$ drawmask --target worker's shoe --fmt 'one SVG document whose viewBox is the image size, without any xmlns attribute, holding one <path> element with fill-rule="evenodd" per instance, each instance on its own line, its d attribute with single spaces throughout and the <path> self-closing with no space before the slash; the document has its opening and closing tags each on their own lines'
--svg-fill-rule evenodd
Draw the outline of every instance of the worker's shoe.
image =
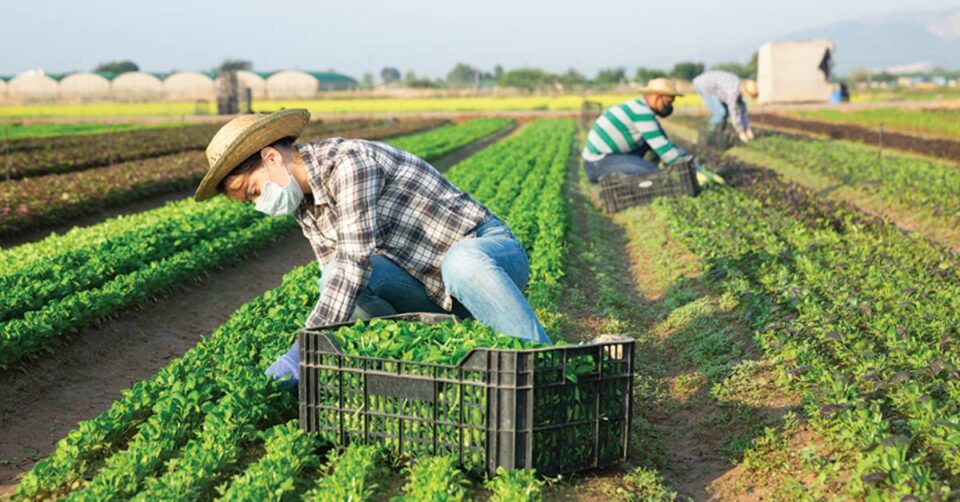
<svg viewBox="0 0 960 502">
<path fill-rule="evenodd" d="M 290 377 L 282 383 L 289 385 L 296 386 L 298 383 L 299 346 L 298 342 L 294 342 L 290 350 L 278 358 L 265 372 L 269 376 L 273 377 L 276 381 Z"/>
</svg>

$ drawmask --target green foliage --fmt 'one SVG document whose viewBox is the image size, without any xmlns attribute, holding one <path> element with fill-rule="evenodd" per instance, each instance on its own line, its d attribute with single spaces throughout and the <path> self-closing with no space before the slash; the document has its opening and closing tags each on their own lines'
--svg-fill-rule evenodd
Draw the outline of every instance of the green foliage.
<svg viewBox="0 0 960 502">
<path fill-rule="evenodd" d="M 556 76 L 538 68 L 519 68 L 506 71 L 498 80 L 498 84 L 503 87 L 512 87 L 529 90 L 547 87 L 553 85 L 557 80 Z"/>
<path fill-rule="evenodd" d="M 321 502 L 359 502 L 371 499 L 375 494 L 378 486 L 375 482 L 381 466 L 383 452 L 380 447 L 371 445 L 363 446 L 352 444 L 341 454 L 332 450 L 329 455 L 327 469 L 330 473 L 319 480 L 315 489 L 303 498 Z"/>
<path fill-rule="evenodd" d="M 539 347 L 537 344 L 494 332 L 493 330 L 473 320 L 466 320 L 462 323 L 445 322 L 432 325 L 415 322 L 395 322 L 374 319 L 368 322 L 358 322 L 352 326 L 341 328 L 331 335 L 344 353 L 387 359 L 397 359 L 438 364 L 457 364 L 475 348 L 517 349 Z"/>
<path fill-rule="evenodd" d="M 597 75 L 594 80 L 594 83 L 599 86 L 613 86 L 625 83 L 627 79 L 626 74 L 626 70 L 622 67 L 618 67 L 616 68 L 602 69 L 598 71 Z"/>
<path fill-rule="evenodd" d="M 572 68 L 571 67 L 568 71 L 558 76 L 558 82 L 567 90 L 580 89 L 589 85 L 590 81 L 580 72 Z"/>
<path fill-rule="evenodd" d="M 704 72 L 705 66 L 703 63 L 687 61 L 676 63 L 670 72 L 670 76 L 674 78 L 690 81 L 697 76 Z"/>
<path fill-rule="evenodd" d="M 513 470 L 507 471 L 500 467 L 495 478 L 488 480 L 485 484 L 485 488 L 491 492 L 490 502 L 540 502 L 543 498 L 541 491 L 545 484 L 542 480 L 538 479 L 534 470 Z"/>
<path fill-rule="evenodd" d="M 924 159 L 916 156 L 887 152 L 879 160 L 876 148 L 872 146 L 826 140 L 798 139 L 776 134 L 763 136 L 746 147 L 766 154 L 866 191 L 880 194 L 887 199 L 960 222 L 960 170 L 951 162 Z"/>
<path fill-rule="evenodd" d="M 929 499 L 949 491 L 949 480 L 960 474 L 958 451 L 960 420 L 955 404 L 960 394 L 955 378 L 960 362 L 955 334 L 960 326 L 960 267 L 954 254 L 933 244 L 910 238 L 892 227 L 871 223 L 837 206 L 820 206 L 797 189 L 768 182 L 749 187 L 751 196 L 727 189 L 709 190 L 698 198 L 657 202 L 655 206 L 669 219 L 675 235 L 711 264 L 708 276 L 749 284 L 749 294 L 777 302 L 751 316 L 759 343 L 772 359 L 785 367 L 784 378 L 808 390 L 805 399 L 808 419 L 819 432 L 856 456 L 846 465 L 851 471 L 850 496 L 884 499 L 909 495 Z"/>
<path fill-rule="evenodd" d="M 726 71 L 734 74 L 741 78 L 755 79 L 756 77 L 747 66 L 736 62 L 728 62 L 724 63 L 719 63 L 711 66 L 710 70 L 717 70 Z"/>
<path fill-rule="evenodd" d="M 885 108 L 854 110 L 842 112 L 830 109 L 796 112 L 792 114 L 804 118 L 809 118 L 833 122 L 855 124 L 873 130 L 878 130 L 881 125 L 887 130 L 899 130 L 907 132 L 951 138 L 956 138 L 960 133 L 960 112 L 953 110 L 928 110 Z"/>
<path fill-rule="evenodd" d="M 93 71 L 98 72 L 109 73 L 118 75 L 123 73 L 139 71 L 139 66 L 131 60 L 119 60 L 117 61 L 112 61 L 98 64 Z"/>
<path fill-rule="evenodd" d="M 446 80 L 451 88 L 459 88 L 476 87 L 481 79 L 482 73 L 480 70 L 464 63 L 457 63 L 453 69 L 446 75 Z"/>
<path fill-rule="evenodd" d="M 318 465 L 321 461 L 315 452 L 319 446 L 317 440 L 301 430 L 297 421 L 292 421 L 271 427 L 262 434 L 266 442 L 264 455 L 226 485 L 219 488 L 221 495 L 218 499 L 225 501 L 278 500 L 283 499 L 306 482 L 301 477 L 301 473 Z"/>
<path fill-rule="evenodd" d="M 221 71 L 231 71 L 229 70 L 238 71 L 243 70 L 248 71 L 252 71 L 253 67 L 253 63 L 247 60 L 233 59 L 226 59 L 221 63 L 217 69 Z"/>
<path fill-rule="evenodd" d="M 656 78 L 662 78 L 667 77 L 667 73 L 661 70 L 643 67 L 638 67 L 635 74 L 635 79 L 637 82 L 645 85 L 648 82 Z"/>
<path fill-rule="evenodd" d="M 221 199 L 202 206 L 191 201 L 178 202 L 128 218 L 122 217 L 73 232 L 72 240 L 77 247 L 69 251 L 48 253 L 0 253 L 0 261 L 20 262 L 0 278 L 0 366 L 8 366 L 25 356 L 34 355 L 49 348 L 59 337 L 95 323 L 123 309 L 144 301 L 224 263 L 244 257 L 269 244 L 297 226 L 291 219 L 272 219 L 261 216 L 251 207 Z M 41 250 L 52 248 L 50 244 L 43 243 L 26 247 Z M 103 239 L 101 231 L 115 235 L 110 239 Z M 29 258 L 17 260 L 14 255 Z"/>
<path fill-rule="evenodd" d="M 396 68 L 392 67 L 385 67 L 381 70 L 380 75 L 381 81 L 385 84 L 387 84 L 401 80 L 401 75 L 400 71 Z"/>
<path fill-rule="evenodd" d="M 459 502 L 465 500 L 466 496 L 465 486 L 468 482 L 461 472 L 457 467 L 457 459 L 453 457 L 425 457 L 412 465 L 408 471 L 408 480 L 403 489 L 405 495 L 393 499 L 392 502 Z"/>
<path fill-rule="evenodd" d="M 452 124 L 444 126 L 421 133 L 388 140 L 392 145 L 405 150 L 413 152 L 425 159 L 429 160 L 434 159 L 474 141 L 482 138 L 511 126 L 513 122 L 509 119 L 497 118 L 473 119 L 460 124 Z"/>
<path fill-rule="evenodd" d="M 666 487 L 663 479 L 656 471 L 642 467 L 638 467 L 623 477 L 621 485 L 612 489 L 611 493 L 615 498 L 628 502 L 671 502 L 678 499 L 678 494 Z"/>
</svg>

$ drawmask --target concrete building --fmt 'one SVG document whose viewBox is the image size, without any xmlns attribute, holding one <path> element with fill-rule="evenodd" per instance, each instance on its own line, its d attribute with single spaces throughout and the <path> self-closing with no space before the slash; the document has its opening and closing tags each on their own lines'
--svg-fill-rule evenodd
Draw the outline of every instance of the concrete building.
<svg viewBox="0 0 960 502">
<path fill-rule="evenodd" d="M 757 81 L 759 93 L 758 102 L 763 103 L 824 103 L 828 102 L 835 87 L 830 81 L 835 49 L 833 42 L 828 40 L 770 42 L 760 47 L 758 57 L 758 76 Z"/>
<path fill-rule="evenodd" d="M 0 77 L 0 101 L 4 101 L 7 97 L 7 83 L 5 79 L 6 78 Z"/>
<path fill-rule="evenodd" d="M 163 98 L 165 91 L 162 80 L 153 74 L 142 72 L 127 72 L 116 77 L 111 83 L 113 99 L 119 101 L 157 101 Z"/>
<path fill-rule="evenodd" d="M 20 74 L 12 78 L 7 84 L 7 96 L 10 101 L 15 102 L 29 103 L 54 101 L 58 98 L 59 92 L 59 83 L 54 78 L 41 72 L 32 70 Z"/>
<path fill-rule="evenodd" d="M 105 75 L 89 72 L 80 72 L 68 75 L 59 82 L 60 94 L 61 99 L 65 101 L 77 101 L 81 102 L 100 101 L 111 99 L 111 82 Z"/>
<path fill-rule="evenodd" d="M 199 100 L 212 101 L 216 100 L 216 89 L 214 81 L 210 76 L 201 73 L 188 71 L 183 71 L 170 74 L 163 81 L 163 87 L 167 99 L 173 101 L 195 101 Z"/>
</svg>

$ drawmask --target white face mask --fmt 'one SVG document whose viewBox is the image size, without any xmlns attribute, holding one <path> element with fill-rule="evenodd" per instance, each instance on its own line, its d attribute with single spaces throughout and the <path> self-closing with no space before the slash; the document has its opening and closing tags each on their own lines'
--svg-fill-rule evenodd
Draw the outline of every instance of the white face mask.
<svg viewBox="0 0 960 502">
<path fill-rule="evenodd" d="M 260 196 L 255 204 L 255 208 L 259 211 L 271 216 L 283 216 L 293 214 L 303 199 L 303 192 L 292 175 L 287 170 L 288 176 L 288 181 L 286 185 L 282 187 L 268 178 Z"/>
</svg>

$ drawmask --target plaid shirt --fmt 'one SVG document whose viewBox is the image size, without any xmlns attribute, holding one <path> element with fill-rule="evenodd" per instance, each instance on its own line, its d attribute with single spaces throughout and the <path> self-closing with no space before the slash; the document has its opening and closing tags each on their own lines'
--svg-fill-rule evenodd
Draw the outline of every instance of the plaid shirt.
<svg viewBox="0 0 960 502">
<path fill-rule="evenodd" d="M 726 106 L 730 123 L 737 132 L 745 131 L 749 126 L 749 120 L 746 107 L 741 95 L 740 88 L 741 79 L 733 73 L 717 70 L 710 70 L 693 79 L 693 83 L 698 93 L 702 95 L 715 96 Z"/>
<path fill-rule="evenodd" d="M 297 146 L 303 160 L 313 194 L 306 196 L 294 215 L 317 256 L 324 274 L 324 287 L 319 300 L 307 321 L 307 326 L 318 326 L 348 321 L 360 292 L 366 285 L 371 273 L 370 255 L 377 254 L 389 258 L 423 283 L 429 297 L 446 310 L 452 309 L 453 301 L 445 289 L 440 270 L 442 257 L 452 245 L 473 233 L 476 228 L 494 215 L 488 209 L 454 186 L 428 163 L 412 154 L 379 142 L 338 138 L 332 138 Z"/>
</svg>

